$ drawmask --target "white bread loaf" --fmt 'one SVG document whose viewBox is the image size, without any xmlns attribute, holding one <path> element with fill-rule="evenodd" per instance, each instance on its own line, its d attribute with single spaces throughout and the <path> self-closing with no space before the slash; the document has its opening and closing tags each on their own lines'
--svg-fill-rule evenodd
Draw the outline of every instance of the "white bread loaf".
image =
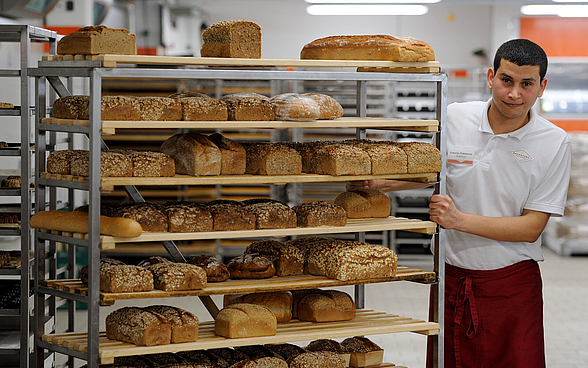
<svg viewBox="0 0 588 368">
<path fill-rule="evenodd" d="M 295 93 L 284 93 L 272 97 L 270 100 L 274 110 L 276 120 L 295 121 L 310 121 L 318 119 L 320 116 L 320 108 L 318 103 L 311 97 Z"/>
<path fill-rule="evenodd" d="M 259 305 L 267 307 L 276 317 L 278 323 L 284 323 L 290 321 L 292 317 L 292 305 L 293 299 L 292 294 L 288 291 L 278 291 L 274 292 L 253 293 L 241 295 L 225 295 L 223 299 L 223 308 L 233 304 L 243 303 Z"/>
<path fill-rule="evenodd" d="M 277 321 L 276 317 L 268 308 L 258 305 L 242 303 L 236 303 L 228 306 L 219 311 L 215 319 L 215 334 L 221 336 L 229 338 L 260 337 L 258 336 L 272 336 L 276 334 L 277 330 Z"/>
<path fill-rule="evenodd" d="M 220 175 L 222 156 L 220 149 L 203 134 L 193 132 L 191 133 L 179 133 L 172 136 L 161 144 L 160 151 L 170 156 L 174 159 L 176 167 L 176 173 L 197 176 L 203 176 Z"/>
<path fill-rule="evenodd" d="M 320 109 L 320 113 L 318 119 L 324 119 L 329 120 L 337 118 L 343 116 L 344 112 L 343 108 L 339 102 L 335 99 L 330 96 L 324 94 L 316 93 L 306 93 L 302 95 L 311 98 L 316 101 Z"/>
</svg>

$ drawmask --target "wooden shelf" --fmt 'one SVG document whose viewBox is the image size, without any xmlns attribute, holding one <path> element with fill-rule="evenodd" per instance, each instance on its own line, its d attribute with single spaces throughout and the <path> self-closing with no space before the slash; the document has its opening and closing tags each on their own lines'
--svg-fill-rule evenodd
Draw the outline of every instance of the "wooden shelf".
<svg viewBox="0 0 588 368">
<path fill-rule="evenodd" d="M 435 120 L 422 120 L 378 118 L 342 117 L 331 120 L 299 121 L 178 121 L 122 121 L 108 120 L 102 121 L 102 134 L 115 134 L 117 129 L 168 129 L 172 128 L 179 129 L 275 129 L 298 128 L 310 129 L 339 128 L 361 128 L 370 129 L 403 130 L 423 132 L 438 132 L 439 122 Z M 89 120 L 49 118 L 42 118 L 42 124 L 65 126 L 79 126 L 84 127 L 89 126 Z"/>
<path fill-rule="evenodd" d="M 99 355 L 101 364 L 112 364 L 115 357 L 160 353 L 174 351 L 174 352 L 272 343 L 287 343 L 326 338 L 340 338 L 361 335 L 413 332 L 428 335 L 436 335 L 439 331 L 439 324 L 434 322 L 427 322 L 371 310 L 358 310 L 355 319 L 348 321 L 321 323 L 314 323 L 295 320 L 282 324 L 278 324 L 278 330 L 276 336 L 271 336 L 231 339 L 214 335 L 214 321 L 200 323 L 197 342 L 145 347 L 108 339 L 105 332 L 99 333 Z M 65 349 L 83 353 L 87 352 L 87 333 L 66 333 L 65 334 L 43 335 L 42 340 L 49 344 L 57 345 Z"/>
<path fill-rule="evenodd" d="M 144 292 L 110 293 L 100 292 L 100 305 L 112 305 L 117 300 L 163 298 L 192 296 L 221 295 L 290 290 L 296 290 L 312 288 L 321 288 L 398 281 L 412 281 L 426 283 L 433 283 L 437 280 L 435 273 L 406 267 L 398 267 L 397 273 L 394 277 L 351 281 L 341 281 L 324 277 L 305 274 L 295 276 L 275 277 L 257 280 L 253 279 L 235 280 L 230 279 L 224 282 L 214 283 L 208 283 L 204 289 L 184 291 L 169 291 L 155 290 Z M 78 279 L 70 279 L 68 280 L 45 280 L 44 285 L 54 289 L 82 295 L 87 295 L 89 287 Z"/>
</svg>

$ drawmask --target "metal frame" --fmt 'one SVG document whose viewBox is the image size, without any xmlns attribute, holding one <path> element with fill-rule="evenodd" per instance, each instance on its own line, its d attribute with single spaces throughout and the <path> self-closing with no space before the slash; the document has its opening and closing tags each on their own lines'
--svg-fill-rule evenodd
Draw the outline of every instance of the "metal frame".
<svg viewBox="0 0 588 368">
<path fill-rule="evenodd" d="M 40 123 L 41 117 L 47 116 L 44 109 L 46 102 L 46 84 L 47 80 L 58 92 L 68 94 L 59 83 L 59 77 L 85 77 L 90 79 L 90 127 L 67 128 L 62 131 L 88 134 L 89 140 L 90 162 L 90 181 L 82 187 L 89 192 L 90 208 L 89 212 L 90 224 L 88 240 L 69 241 L 63 237 L 37 234 L 37 247 L 39 251 L 43 250 L 45 241 L 55 238 L 67 243 L 88 247 L 89 295 L 76 297 L 76 300 L 88 303 L 88 342 L 87 353 L 64 352 L 87 361 L 89 368 L 97 368 L 99 363 L 98 339 L 99 327 L 99 265 L 100 251 L 97 245 L 100 241 L 99 235 L 100 195 L 100 150 L 103 145 L 101 138 L 100 99 L 102 78 L 172 79 L 180 80 L 197 79 L 217 80 L 222 79 L 255 80 L 349 80 L 357 82 L 358 116 L 365 116 L 366 83 L 373 80 L 437 82 L 437 117 L 440 123 L 440 130 L 437 134 L 436 144 L 441 150 L 445 149 L 445 130 L 447 95 L 447 76 L 441 73 L 437 74 L 370 73 L 350 72 L 300 71 L 212 69 L 166 69 L 102 68 L 99 62 L 91 61 L 80 61 L 75 68 L 66 68 L 59 62 L 55 62 L 55 67 L 47 67 L 46 63 L 40 63 L 41 67 L 29 70 L 30 75 L 36 76 L 38 110 L 36 126 L 39 143 L 44 141 L 44 132 L 50 128 Z M 435 270 L 438 276 L 438 281 L 435 289 L 435 320 L 440 323 L 440 333 L 435 337 L 438 367 L 443 367 L 443 346 L 437 342 L 443 341 L 443 298 L 437 297 L 444 294 L 444 261 L 444 252 L 438 243 L 438 237 L 434 237 L 436 243 L 434 248 Z M 43 330 L 37 329 L 36 343 L 40 351 L 47 349 L 63 352 L 58 348 L 39 340 Z M 362 286 L 357 286 L 355 293 L 357 306 L 361 308 L 364 304 L 364 291 Z M 441 193 L 445 193 L 445 162 L 436 189 Z M 44 168 L 45 146 L 41 145 L 37 158 L 37 168 Z M 41 299 L 45 293 L 53 295 L 58 295 L 53 289 L 39 287 L 37 299 Z M 45 276 L 44 269 L 37 269 L 40 284 Z M 365 129 L 357 129 L 357 138 L 365 137 Z M 172 255 L 176 251 L 181 254 L 173 244 L 168 250 Z M 361 240 L 366 235 L 360 232 L 356 237 Z M 45 180 L 41 186 L 51 185 L 51 181 Z M 64 293 L 63 297 L 72 298 L 70 294 Z"/>
</svg>

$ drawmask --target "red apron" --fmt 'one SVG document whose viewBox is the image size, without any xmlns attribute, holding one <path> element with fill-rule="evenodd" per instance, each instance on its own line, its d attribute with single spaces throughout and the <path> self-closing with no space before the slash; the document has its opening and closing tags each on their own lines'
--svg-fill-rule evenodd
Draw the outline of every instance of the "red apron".
<svg viewBox="0 0 588 368">
<path fill-rule="evenodd" d="M 524 368 L 545 368 L 545 360 L 543 317 L 542 282 L 538 264 L 534 261 L 524 261 L 501 269 L 484 271 L 462 269 L 451 265 L 446 265 L 445 322 L 445 343 L 444 348 L 445 368 L 490 368 L 501 367 Z M 432 344 L 428 346 L 427 367 L 433 367 L 432 354 Z"/>
</svg>

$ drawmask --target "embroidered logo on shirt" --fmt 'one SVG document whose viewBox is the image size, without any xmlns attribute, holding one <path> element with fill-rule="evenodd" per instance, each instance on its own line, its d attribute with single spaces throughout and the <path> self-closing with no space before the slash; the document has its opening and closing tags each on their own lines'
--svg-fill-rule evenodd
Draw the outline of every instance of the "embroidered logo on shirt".
<svg viewBox="0 0 588 368">
<path fill-rule="evenodd" d="M 517 161 L 521 162 L 526 161 L 533 160 L 533 158 L 529 153 L 524 150 L 514 150 L 509 152 Z"/>
</svg>

